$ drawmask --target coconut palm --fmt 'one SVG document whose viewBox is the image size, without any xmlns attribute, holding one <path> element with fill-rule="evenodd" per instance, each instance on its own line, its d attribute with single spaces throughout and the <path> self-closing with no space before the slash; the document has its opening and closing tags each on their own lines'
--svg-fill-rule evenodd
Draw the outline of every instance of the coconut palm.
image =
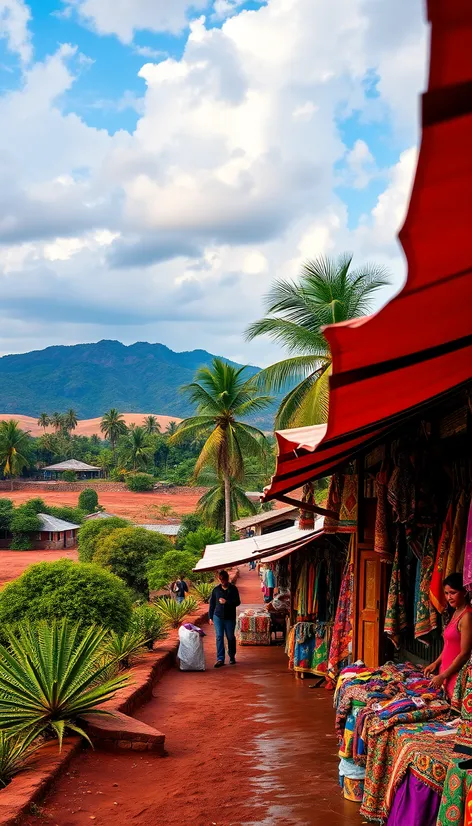
<svg viewBox="0 0 472 826">
<path fill-rule="evenodd" d="M 178 425 L 177 424 L 174 420 L 173 420 L 168 423 L 168 425 L 166 429 L 166 433 L 171 437 L 176 433 Z"/>
<path fill-rule="evenodd" d="M 328 344 L 322 332 L 323 326 L 366 315 L 371 310 L 373 293 L 389 283 L 386 269 L 375 265 L 365 265 L 355 270 L 351 269 L 352 254 L 344 254 L 335 260 L 322 257 L 305 262 L 298 281 L 277 280 L 265 300 L 267 315 L 249 326 L 246 334 L 249 341 L 261 335 L 267 335 L 288 349 L 290 357 L 274 364 L 260 372 L 257 379 L 261 386 L 282 392 L 289 384 L 298 383 L 283 398 L 276 416 L 276 427 L 283 428 L 326 422 L 328 410 L 328 383 L 332 360 Z"/>
<path fill-rule="evenodd" d="M 124 435 L 127 431 L 127 427 L 123 415 L 116 409 L 112 407 L 102 418 L 100 426 L 101 431 L 109 441 L 114 455 L 116 447 L 116 444 L 120 436 Z"/>
<path fill-rule="evenodd" d="M 37 422 L 38 426 L 42 428 L 45 431 L 47 427 L 48 427 L 50 423 L 50 419 L 48 414 L 43 412 L 40 415 Z"/>
<path fill-rule="evenodd" d="M 123 445 L 123 453 L 126 463 L 131 466 L 133 471 L 135 471 L 146 466 L 153 451 L 152 446 L 149 442 L 149 438 L 144 428 L 139 426 L 135 426 L 129 429 L 128 436 Z M 121 451 L 121 442 L 120 444 L 120 453 Z"/>
<path fill-rule="evenodd" d="M 29 449 L 29 433 L 20 429 L 17 421 L 12 419 L 0 422 L 0 463 L 3 469 L 4 475 L 10 478 L 11 486 L 11 490 L 13 490 L 13 479 L 29 466 L 30 462 Z"/>
<path fill-rule="evenodd" d="M 146 434 L 151 435 L 160 432 L 160 425 L 158 420 L 156 416 L 152 415 L 148 415 L 144 420 L 143 424 Z"/>
<path fill-rule="evenodd" d="M 50 423 L 55 428 L 53 429 L 57 432 L 64 428 L 64 419 L 63 415 L 55 411 L 50 418 Z"/>
<path fill-rule="evenodd" d="M 264 435 L 259 429 L 239 420 L 263 409 L 270 403 L 271 398 L 260 394 L 253 378 L 247 379 L 244 374 L 246 367 L 237 368 L 215 357 L 210 367 L 202 367 L 197 371 L 194 382 L 183 389 L 197 409 L 197 415 L 184 420 L 170 440 L 175 443 L 197 439 L 206 439 L 196 463 L 194 474 L 196 479 L 205 466 L 213 467 L 224 484 L 225 514 L 225 539 L 230 542 L 231 534 L 231 482 L 243 480 L 244 472 L 244 456 L 264 456 L 268 449 L 268 443 Z"/>
<path fill-rule="evenodd" d="M 201 516 L 205 524 L 224 531 L 225 521 L 225 501 L 224 482 L 217 474 L 213 468 L 204 468 L 198 479 L 198 483 L 208 487 L 197 503 L 197 511 Z M 250 500 L 246 495 L 245 488 L 241 483 L 231 480 L 230 508 L 231 522 L 239 518 L 240 513 L 255 514 L 259 512 L 258 505 Z M 243 481 L 247 484 L 249 480 L 246 475 Z"/>
<path fill-rule="evenodd" d="M 78 421 L 77 414 L 73 409 L 69 409 L 63 416 L 63 425 L 65 430 L 69 433 L 73 431 L 77 427 Z"/>
</svg>

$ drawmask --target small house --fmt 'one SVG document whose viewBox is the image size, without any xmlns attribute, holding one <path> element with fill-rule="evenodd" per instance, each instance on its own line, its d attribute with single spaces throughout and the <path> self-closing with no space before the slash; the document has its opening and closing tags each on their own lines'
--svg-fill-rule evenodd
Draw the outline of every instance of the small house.
<svg viewBox="0 0 472 826">
<path fill-rule="evenodd" d="M 74 523 L 69 522 L 44 513 L 39 513 L 37 516 L 41 523 L 40 531 L 28 534 L 31 544 L 35 550 L 58 550 L 75 547 L 77 543 L 77 532 L 80 526 Z M 0 548 L 9 548 L 13 538 L 13 534 L 6 530 L 0 531 Z"/>
<path fill-rule="evenodd" d="M 282 508 L 239 519 L 232 523 L 233 527 L 239 534 L 241 539 L 253 536 L 260 536 L 274 531 L 281 530 L 294 526 L 298 520 L 299 516 L 299 512 L 298 508 L 292 506 L 282 507 Z"/>
<path fill-rule="evenodd" d="M 74 459 L 69 459 L 62 462 L 45 467 L 43 470 L 45 480 L 60 480 L 63 473 L 67 471 L 74 473 L 77 479 L 89 479 L 100 478 L 102 473 L 102 469 Z"/>
</svg>

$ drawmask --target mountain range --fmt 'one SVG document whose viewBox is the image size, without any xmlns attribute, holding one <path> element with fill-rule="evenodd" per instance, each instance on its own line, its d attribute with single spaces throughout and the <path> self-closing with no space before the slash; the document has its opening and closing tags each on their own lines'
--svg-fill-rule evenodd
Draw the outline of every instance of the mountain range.
<svg viewBox="0 0 472 826">
<path fill-rule="evenodd" d="M 140 342 L 127 346 L 117 341 L 103 340 L 97 343 L 68 346 L 52 346 L 45 349 L 17 355 L 7 355 L 0 358 L 0 410 L 2 414 L 23 414 L 36 417 L 42 412 L 62 412 L 72 407 L 81 420 L 100 416 L 113 406 L 121 411 L 150 412 L 182 418 L 193 413 L 192 405 L 180 390 L 181 386 L 194 380 L 196 368 L 210 364 L 214 356 L 203 349 L 177 353 L 162 344 Z M 275 405 L 254 418 L 260 426 L 272 428 Z M 256 374 L 260 368 L 252 366 L 247 368 L 247 376 Z"/>
</svg>

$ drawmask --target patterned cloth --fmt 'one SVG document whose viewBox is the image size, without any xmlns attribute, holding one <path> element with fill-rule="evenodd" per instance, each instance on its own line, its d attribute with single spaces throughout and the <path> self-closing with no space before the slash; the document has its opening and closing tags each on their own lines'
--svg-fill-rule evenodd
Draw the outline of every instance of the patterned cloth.
<svg viewBox="0 0 472 826">
<path fill-rule="evenodd" d="M 340 512 L 337 533 L 353 533 L 356 531 L 358 514 L 358 477 L 355 473 L 350 475 L 345 475 L 343 483 Z"/>
<path fill-rule="evenodd" d="M 331 643 L 328 660 L 328 675 L 331 680 L 335 680 L 341 670 L 348 662 L 352 649 L 353 623 L 354 572 L 353 557 L 354 546 L 351 538 L 346 564 L 343 575 L 335 618 Z"/>
<path fill-rule="evenodd" d="M 423 555 L 419 568 L 419 586 L 418 599 L 416 603 L 415 620 L 415 638 L 418 639 L 430 633 L 433 629 L 437 628 L 438 617 L 434 607 L 431 602 L 429 597 L 431 580 L 434 568 L 434 546 L 432 540 L 432 530 L 426 529 L 425 539 L 423 549 Z"/>
<path fill-rule="evenodd" d="M 453 826 L 454 823 L 458 826 L 470 826 L 472 823 L 471 815 L 472 807 L 472 801 L 470 798 L 470 791 L 472 787 L 472 772 L 463 769 L 459 769 L 458 764 L 465 757 L 453 759 L 450 761 L 443 788 L 441 802 L 437 822 L 437 826 Z"/>
<path fill-rule="evenodd" d="M 289 668 L 297 672 L 311 673 L 321 676 L 325 676 L 327 672 L 327 664 L 328 650 L 331 634 L 332 624 L 321 622 L 314 623 L 308 622 L 299 622 L 289 632 L 286 649 L 289 657 Z"/>
<path fill-rule="evenodd" d="M 236 634 L 238 641 L 241 646 L 256 645 L 271 645 L 271 619 L 269 614 L 264 610 L 256 611 L 252 609 L 247 609 L 238 616 L 236 628 Z"/>
<path fill-rule="evenodd" d="M 342 493 L 341 478 L 339 474 L 335 473 L 331 478 L 327 501 L 327 509 L 337 514 L 340 512 Z M 338 533 L 339 518 L 325 517 L 324 522 L 324 533 Z"/>
<path fill-rule="evenodd" d="M 385 633 L 390 637 L 395 647 L 399 650 L 401 634 L 408 626 L 405 601 L 405 594 L 402 583 L 400 560 L 399 544 L 398 541 L 393 563 L 387 602 L 387 607 L 384 628 Z"/>
<path fill-rule="evenodd" d="M 374 541 L 374 550 L 383 555 L 387 555 L 392 559 L 392 550 L 389 536 L 388 505 L 387 493 L 388 477 L 388 464 L 384 462 L 376 478 L 377 502 Z"/>
<path fill-rule="evenodd" d="M 403 451 L 398 455 L 398 463 L 394 469 L 388 484 L 388 491 L 387 496 L 394 512 L 395 520 L 403 524 L 410 522 L 414 515 L 415 507 L 415 487 L 413 475 L 413 470 L 410 459 L 407 453 Z"/>
<path fill-rule="evenodd" d="M 446 567 L 448 550 L 452 533 L 453 523 L 453 507 L 451 502 L 448 508 L 445 521 L 442 529 L 437 551 L 430 588 L 430 599 L 437 612 L 442 613 L 445 607 L 445 600 L 442 582 L 444 578 L 444 572 Z"/>
<path fill-rule="evenodd" d="M 467 517 L 466 496 L 465 491 L 461 491 L 457 504 L 454 520 L 449 551 L 447 558 L 445 573 L 446 577 L 455 572 L 462 569 L 463 561 L 463 556 L 464 544 L 467 527 Z"/>
<path fill-rule="evenodd" d="M 468 521 L 466 535 L 464 560 L 463 579 L 464 585 L 468 591 L 472 591 L 472 500 L 469 508 Z"/>
</svg>

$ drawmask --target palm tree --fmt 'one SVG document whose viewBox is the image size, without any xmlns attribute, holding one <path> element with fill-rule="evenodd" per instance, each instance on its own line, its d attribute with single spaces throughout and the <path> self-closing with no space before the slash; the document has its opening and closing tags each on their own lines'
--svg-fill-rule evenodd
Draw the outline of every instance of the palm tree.
<svg viewBox="0 0 472 826">
<path fill-rule="evenodd" d="M 225 521 L 225 500 L 223 480 L 218 475 L 213 467 L 203 468 L 198 478 L 198 483 L 208 488 L 198 501 L 197 506 L 197 511 L 201 516 L 205 524 L 224 531 Z M 243 480 L 238 482 L 231 480 L 231 494 L 230 498 L 231 512 L 231 523 L 240 517 L 241 512 L 253 515 L 259 513 L 260 506 L 249 499 L 246 493 L 247 487 L 253 485 L 254 478 L 253 474 L 245 472 Z"/>
<path fill-rule="evenodd" d="M 64 419 L 63 415 L 55 411 L 50 418 L 50 423 L 54 428 L 56 432 L 60 431 L 64 426 Z"/>
<path fill-rule="evenodd" d="M 160 432 L 160 425 L 158 420 L 156 416 L 152 415 L 148 415 L 144 420 L 143 424 L 146 434 L 151 435 Z"/>
<path fill-rule="evenodd" d="M 0 464 L 2 465 L 4 475 L 10 478 L 11 486 L 11 490 L 13 490 L 13 479 L 29 466 L 30 462 L 29 451 L 29 433 L 20 429 L 17 421 L 13 420 L 0 421 Z"/>
<path fill-rule="evenodd" d="M 171 437 L 174 436 L 177 430 L 177 423 L 173 420 L 171 421 L 170 421 L 166 429 L 166 433 Z"/>
<path fill-rule="evenodd" d="M 117 409 L 111 408 L 102 418 L 100 426 L 101 431 L 109 441 L 114 455 L 116 446 L 119 437 L 127 432 L 127 427 L 123 415 L 119 413 Z"/>
<path fill-rule="evenodd" d="M 77 414 L 73 409 L 69 409 L 63 416 L 63 421 L 65 430 L 70 434 L 77 426 L 78 422 Z"/>
<path fill-rule="evenodd" d="M 140 468 L 144 467 L 148 461 L 152 452 L 152 446 L 149 444 L 148 435 L 143 427 L 136 426 L 129 429 L 128 437 L 125 444 L 123 445 L 123 449 L 129 463 L 132 467 L 133 471 L 137 471 Z"/>
<path fill-rule="evenodd" d="M 196 463 L 194 474 L 197 479 L 203 467 L 213 466 L 224 485 L 225 517 L 225 541 L 231 541 L 231 483 L 241 481 L 244 475 L 244 456 L 263 456 L 267 452 L 268 444 L 264 434 L 257 428 L 238 420 L 263 409 L 270 403 L 271 397 L 260 395 L 253 378 L 246 379 L 244 375 L 245 367 L 237 368 L 215 357 L 210 367 L 198 368 L 194 382 L 183 389 L 197 408 L 197 415 L 184 420 L 170 440 L 175 443 L 204 438 L 205 442 Z"/>
<path fill-rule="evenodd" d="M 328 412 L 328 383 L 332 361 L 329 347 L 321 329 L 326 325 L 359 317 L 370 313 L 373 293 L 389 283 L 386 269 L 375 265 L 365 265 L 355 270 L 351 270 L 352 254 L 344 254 L 336 260 L 321 257 L 305 263 L 298 281 L 277 280 L 265 300 L 267 315 L 249 326 L 246 334 L 249 341 L 261 335 L 268 335 L 275 341 L 287 347 L 291 356 L 266 368 L 257 375 L 257 381 L 266 388 L 281 392 L 290 384 L 297 383 L 284 397 L 277 412 L 275 426 L 281 428 L 309 425 L 326 421 Z"/>
<path fill-rule="evenodd" d="M 48 415 L 48 414 L 43 412 L 40 415 L 37 423 L 39 427 L 43 428 L 44 432 L 50 423 L 50 419 Z"/>
</svg>

